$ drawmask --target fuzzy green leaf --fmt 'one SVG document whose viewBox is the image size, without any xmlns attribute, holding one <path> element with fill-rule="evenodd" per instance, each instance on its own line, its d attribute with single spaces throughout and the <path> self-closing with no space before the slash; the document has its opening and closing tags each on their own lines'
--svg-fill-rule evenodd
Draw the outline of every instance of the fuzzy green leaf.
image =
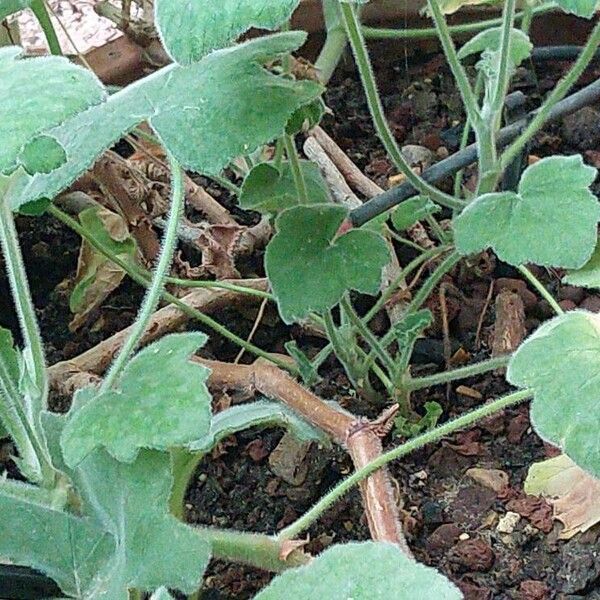
<svg viewBox="0 0 600 600">
<path fill-rule="evenodd" d="M 559 316 L 544 324 L 520 346 L 510 362 L 507 373 L 507 379 L 516 386 L 533 389 L 534 397 L 531 407 L 531 420 L 536 431 L 542 438 L 559 447 L 576 463 L 596 477 L 600 477 L 600 438 L 597 425 L 600 419 L 600 389 L 597 384 L 600 377 L 600 316 L 584 311 L 572 311 Z"/>
<path fill-rule="evenodd" d="M 0 367 L 3 367 L 3 372 L 18 389 L 20 368 L 19 367 L 19 355 L 14 346 L 14 342 L 12 334 L 10 330 L 0 327 Z"/>
<path fill-rule="evenodd" d="M 267 247 L 265 259 L 265 267 L 283 319 L 287 324 L 306 317 L 312 312 L 324 312 L 338 303 L 346 291 L 355 290 L 368 294 L 375 294 L 379 288 L 383 269 L 389 259 L 387 245 L 380 235 L 370 230 L 354 229 L 336 238 L 336 234 L 349 212 L 344 207 L 329 205 L 310 205 L 291 208 L 281 213 L 276 221 L 277 232 Z"/>
<path fill-rule="evenodd" d="M 598 244 L 591 257 L 588 262 L 583 265 L 580 269 L 570 271 L 563 278 L 564 282 L 572 285 L 590 288 L 600 288 L 600 244 Z"/>
<path fill-rule="evenodd" d="M 583 265 L 591 256 L 597 241 L 597 224 L 600 219 L 600 205 L 589 187 L 596 177 L 596 169 L 585 165 L 580 155 L 570 157 L 556 156 L 543 159 L 526 169 L 520 181 L 518 193 L 510 192 L 490 193 L 476 198 L 454 221 L 456 247 L 462 255 L 469 255 L 492 247 L 500 259 L 514 265 L 530 262 L 546 266 L 577 268 Z"/>
<path fill-rule="evenodd" d="M 66 154 L 64 149 L 53 137 L 45 135 L 40 135 L 27 142 L 19 156 L 19 162 L 30 175 L 37 173 L 49 173 L 58 168 L 66 162 Z"/>
<path fill-rule="evenodd" d="M 317 98 L 322 93 L 322 87 L 313 81 L 294 81 L 277 76 L 265 70 L 262 64 L 272 57 L 295 49 L 302 44 L 306 36 L 301 32 L 287 32 L 253 40 L 225 50 L 215 52 L 189 67 L 170 65 L 110 96 L 107 101 L 84 112 L 48 132 L 64 147 L 69 161 L 48 175 L 40 174 L 28 179 L 10 197 L 13 208 L 41 197 L 55 197 L 89 167 L 99 155 L 139 123 L 148 119 L 160 139 L 183 167 L 203 173 L 218 173 L 236 156 L 252 153 L 258 147 L 282 135 L 289 119 L 296 109 Z"/>
<path fill-rule="evenodd" d="M 272 163 L 262 163 L 255 166 L 248 174 L 243 183 L 239 200 L 241 208 L 255 210 L 264 213 L 277 213 L 287 208 L 300 204 L 295 185 L 291 168 L 289 162 L 283 162 L 279 171 Z M 311 204 L 318 203 L 326 203 L 331 200 L 328 188 L 317 165 L 311 161 L 303 160 L 300 163 L 302 172 L 307 190 L 308 199 Z"/>
<path fill-rule="evenodd" d="M 223 0 L 216 2 L 209 0 L 155 0 L 155 21 L 165 49 L 175 61 L 183 65 L 187 65 L 197 61 L 210 52 L 227 46 L 251 28 L 274 30 L 288 20 L 298 4 L 299 0 Z"/>
<path fill-rule="evenodd" d="M 388 543 L 365 542 L 336 545 L 327 550 L 308 565 L 286 571 L 274 579 L 272 583 L 256 596 L 254 600 L 281 600 L 285 598 L 295 598 L 306 600 L 428 600 L 435 598 L 446 600 L 458 600 L 463 597 L 460 592 L 449 580 L 432 568 L 423 565 L 406 556 L 397 546 Z"/>
<path fill-rule="evenodd" d="M 115 389 L 99 394 L 89 400 L 89 390 L 83 390 L 87 398 L 85 403 L 79 402 L 74 405 L 69 413 L 69 418 L 61 439 L 61 444 L 66 462 L 72 467 L 80 463 L 90 452 L 99 447 L 105 447 L 112 456 L 121 461 L 128 462 L 133 461 L 142 447 L 165 450 L 173 446 L 184 445 L 207 433 L 210 427 L 211 411 L 210 407 L 211 397 L 205 383 L 209 373 L 206 367 L 189 361 L 189 357 L 208 339 L 201 333 L 171 334 L 143 349 L 127 364 Z"/>
<path fill-rule="evenodd" d="M 553 0 L 553 4 L 559 6 L 564 12 L 571 13 L 577 16 L 587 18 L 591 18 L 594 14 L 598 7 L 598 0 Z"/>
<path fill-rule="evenodd" d="M 0 21 L 4 20 L 7 17 L 29 7 L 31 4 L 32 0 L 0 0 Z"/>
<path fill-rule="evenodd" d="M 423 196 L 419 196 L 407 200 L 401 203 L 392 213 L 391 220 L 395 229 L 399 231 L 403 231 L 409 228 L 419 221 L 440 211 L 440 207 L 435 204 L 429 199 Z"/>
<path fill-rule="evenodd" d="M 482 31 L 465 43 L 458 52 L 458 55 L 461 60 L 474 54 L 486 53 L 490 54 L 499 53 L 502 37 L 502 27 L 497 27 Z M 527 35 L 522 30 L 512 28 L 511 33 L 511 41 L 509 57 L 513 66 L 517 66 L 530 56 L 533 46 Z"/>
<path fill-rule="evenodd" d="M 163 587 L 158 590 L 151 596 L 150 600 L 173 600 L 173 596 L 171 596 L 166 588 Z"/>
<path fill-rule="evenodd" d="M 30 500 L 24 494 L 12 494 L 2 487 L 0 491 L 0 557 L 15 564 L 36 568 L 55 580 L 64 592 L 72 596 L 80 598 L 86 597 L 83 593 L 93 581 L 98 572 L 105 568 L 107 557 L 116 550 L 113 537 L 91 519 L 77 517 L 68 513 L 51 509 L 38 502 L 33 493 Z"/>
<path fill-rule="evenodd" d="M 411 356 L 417 339 L 422 336 L 424 330 L 432 324 L 433 320 L 433 316 L 430 310 L 426 309 L 422 309 L 406 316 L 406 317 L 399 322 L 393 325 L 393 332 L 398 344 L 398 355 L 395 360 L 399 374 L 405 373 L 408 368 Z"/>
<path fill-rule="evenodd" d="M 286 133 L 293 136 L 303 131 L 305 131 L 318 125 L 325 113 L 326 108 L 323 99 L 319 98 L 312 102 L 297 109 L 290 118 L 286 126 Z"/>
<path fill-rule="evenodd" d="M 194 442 L 190 443 L 187 447 L 190 451 L 199 452 L 207 452 L 221 440 L 237 432 L 253 427 L 262 427 L 283 426 L 290 431 L 300 440 L 315 440 L 326 443 L 326 437 L 320 432 L 299 417 L 290 409 L 280 403 L 263 400 L 237 405 L 218 413 L 213 417 L 210 430 L 206 435 Z"/>
<path fill-rule="evenodd" d="M 0 129 L 0 173 L 13 170 L 23 146 L 38 134 L 63 122 L 69 117 L 86 109 L 91 105 L 100 103 L 106 96 L 104 88 L 95 75 L 88 70 L 74 64 L 65 58 L 52 56 L 26 59 L 20 59 L 21 49 L 16 47 L 8 47 L 0 49 Z"/>
</svg>

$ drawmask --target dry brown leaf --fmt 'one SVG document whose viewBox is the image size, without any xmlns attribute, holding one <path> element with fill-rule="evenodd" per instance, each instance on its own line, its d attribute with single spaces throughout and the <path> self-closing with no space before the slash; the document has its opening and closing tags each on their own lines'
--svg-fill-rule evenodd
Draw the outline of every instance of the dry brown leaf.
<svg viewBox="0 0 600 600">
<path fill-rule="evenodd" d="M 569 539 L 578 533 L 585 532 L 600 521 L 600 480 L 595 478 L 579 467 L 565 454 L 531 465 L 525 484 L 525 490 L 530 494 L 541 495 L 545 496 L 553 507 L 553 517 L 565 526 L 559 535 L 560 539 Z"/>
</svg>

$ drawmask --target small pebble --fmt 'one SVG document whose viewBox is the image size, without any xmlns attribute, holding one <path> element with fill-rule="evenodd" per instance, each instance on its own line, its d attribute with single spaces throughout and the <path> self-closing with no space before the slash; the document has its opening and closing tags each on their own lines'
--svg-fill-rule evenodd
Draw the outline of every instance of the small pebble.
<svg viewBox="0 0 600 600">
<path fill-rule="evenodd" d="M 498 523 L 496 527 L 496 531 L 501 534 L 509 534 L 513 533 L 515 529 L 521 518 L 521 516 L 517 513 L 509 511 L 505 515 L 500 518 Z"/>
</svg>

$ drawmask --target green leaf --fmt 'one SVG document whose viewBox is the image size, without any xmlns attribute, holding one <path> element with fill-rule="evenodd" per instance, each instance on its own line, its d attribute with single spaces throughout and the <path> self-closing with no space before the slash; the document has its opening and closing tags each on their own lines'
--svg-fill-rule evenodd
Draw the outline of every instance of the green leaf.
<svg viewBox="0 0 600 600">
<path fill-rule="evenodd" d="M 585 165 L 579 155 L 569 157 L 557 156 L 545 158 L 526 169 L 520 181 L 518 193 L 506 192 L 485 194 L 475 199 L 454 221 L 456 247 L 462 255 L 469 255 L 492 247 L 500 259 L 514 265 L 530 262 L 546 266 L 577 268 L 583 265 L 591 256 L 597 241 L 597 224 L 600 219 L 600 208 L 597 200 L 589 188 L 596 175 L 596 169 Z"/>
<path fill-rule="evenodd" d="M 24 494 L 20 497 L 0 488 L 0 528 L 2 532 L 0 539 L 0 555 L 4 561 L 37 569 L 54 579 L 64 592 L 72 596 L 82 598 L 84 590 L 92 583 L 97 573 L 104 568 L 107 558 L 116 548 L 112 536 L 91 519 L 77 517 L 69 513 L 51 509 L 37 502 L 35 498 L 27 499 Z"/>
<path fill-rule="evenodd" d="M 565 12 L 574 14 L 580 17 L 589 18 L 593 17 L 598 5 L 598 0 L 554 0 L 553 3 L 561 8 Z"/>
<path fill-rule="evenodd" d="M 91 165 L 98 156 L 139 123 L 148 119 L 160 139 L 183 167 L 203 173 L 218 173 L 236 156 L 249 154 L 262 145 L 283 134 L 287 122 L 296 109 L 319 97 L 323 88 L 313 81 L 293 81 L 270 73 L 261 65 L 273 56 L 294 50 L 304 42 L 306 35 L 301 32 L 287 32 L 257 39 L 214 53 L 188 67 L 170 65 L 110 96 L 106 102 L 91 108 L 48 132 L 64 147 L 69 161 L 51 173 L 27 178 L 22 186 L 11 194 L 10 201 L 14 208 L 41 197 L 54 197 L 69 185 Z"/>
<path fill-rule="evenodd" d="M 32 0 L 0 0 L 0 21 L 4 20 L 7 17 L 29 7 Z"/>
<path fill-rule="evenodd" d="M 398 345 L 398 355 L 395 359 L 398 374 L 402 375 L 408 368 L 411 356 L 417 339 L 422 336 L 424 330 L 432 324 L 433 320 L 433 314 L 427 309 L 423 309 L 410 314 L 393 326 L 393 333 Z"/>
<path fill-rule="evenodd" d="M 600 477 L 600 438 L 597 425 L 600 419 L 600 389 L 597 384 L 600 374 L 600 316 L 584 311 L 572 311 L 559 316 L 544 324 L 520 346 L 509 363 L 507 378 L 512 384 L 525 388 L 533 388 L 534 394 L 531 409 L 531 419 L 536 432 L 545 440 L 560 447 L 575 463 L 596 477 Z"/>
<path fill-rule="evenodd" d="M 391 218 L 394 228 L 399 231 L 403 231 L 409 228 L 419 221 L 440 211 L 440 207 L 433 203 L 430 199 L 423 196 L 419 196 L 407 200 L 401 203 L 392 213 Z"/>
<path fill-rule="evenodd" d="M 165 49 L 176 62 L 187 65 L 197 61 L 210 52 L 227 46 L 250 28 L 274 30 L 288 20 L 298 4 L 299 0 L 221 0 L 217 2 L 206 0 L 156 0 L 155 21 Z"/>
<path fill-rule="evenodd" d="M 94 239 L 98 241 L 115 255 L 125 261 L 133 263 L 137 247 L 134 239 L 130 235 L 121 241 L 115 240 L 107 230 L 102 220 L 98 215 L 99 208 L 93 207 L 83 210 L 79 215 L 80 222 L 85 231 Z M 80 277 L 71 294 L 69 302 L 71 312 L 76 313 L 83 310 L 88 301 L 86 294 L 94 282 L 99 271 L 108 263 L 114 264 L 102 254 L 90 247 L 91 259 L 85 263 Z"/>
<path fill-rule="evenodd" d="M 19 354 L 15 348 L 12 334 L 10 330 L 0 327 L 0 367 L 16 388 L 18 387 L 20 375 L 19 361 L 20 363 Z"/>
<path fill-rule="evenodd" d="M 127 364 L 115 389 L 91 397 L 89 388 L 78 392 L 83 395 L 72 408 L 60 442 L 66 462 L 71 467 L 78 464 L 93 450 L 102 446 L 119 461 L 129 462 L 133 461 L 142 447 L 164 450 L 174 446 L 186 445 L 209 431 L 211 415 L 211 396 L 206 386 L 209 369 L 187 360 L 208 338 L 201 333 L 171 334 L 143 349 Z"/>
<path fill-rule="evenodd" d="M 383 238 L 371 230 L 354 229 L 336 238 L 338 230 L 349 213 L 344 207 L 329 205 L 294 206 L 281 213 L 276 221 L 277 232 L 267 247 L 265 259 L 265 266 L 283 320 L 288 324 L 306 317 L 312 312 L 323 312 L 336 305 L 347 290 L 355 290 L 368 294 L 376 294 L 381 283 L 382 270 L 389 260 L 388 248 Z"/>
<path fill-rule="evenodd" d="M 0 173 L 12 170 L 17 164 L 17 159 L 23 146 L 38 134 L 55 126 L 92 105 L 100 103 L 106 96 L 104 87 L 92 72 L 74 64 L 65 58 L 53 56 L 24 59 L 20 59 L 21 49 L 16 47 L 0 48 L 0 79 L 3 83 L 0 87 L 0 138 L 2 142 L 0 149 Z"/>
<path fill-rule="evenodd" d="M 301 378 L 306 385 L 311 386 L 317 383 L 320 379 L 318 372 L 318 366 L 314 364 L 298 346 L 296 342 L 293 340 L 283 344 L 287 352 L 294 360 L 299 370 Z"/>
<path fill-rule="evenodd" d="M 325 105 L 322 99 L 318 98 L 312 102 L 301 107 L 296 110 L 289 120 L 286 126 L 286 133 L 293 136 L 301 132 L 314 127 L 319 124 L 325 112 Z"/>
<path fill-rule="evenodd" d="M 465 43 L 458 52 L 458 55 L 461 60 L 471 55 L 480 53 L 499 54 L 502 37 L 502 27 L 497 27 L 482 31 Z M 533 45 L 526 34 L 521 30 L 513 28 L 511 31 L 510 60 L 513 66 L 516 67 L 529 57 L 533 48 Z"/>
<path fill-rule="evenodd" d="M 600 244 L 598 244 L 591 257 L 587 263 L 579 269 L 568 272 L 563 278 L 563 282 L 576 286 L 580 286 L 590 288 L 600 288 Z"/>
<path fill-rule="evenodd" d="M 27 142 L 19 156 L 19 162 L 30 175 L 37 173 L 48 173 L 58 168 L 66 162 L 66 154 L 64 148 L 53 137 L 45 135 L 40 135 Z"/>
<path fill-rule="evenodd" d="M 277 213 L 287 208 L 300 204 L 291 168 L 289 162 L 285 161 L 281 166 L 281 171 L 276 168 L 273 163 L 261 163 L 252 168 L 244 180 L 239 200 L 241 208 L 255 210 L 264 213 Z M 311 161 L 301 160 L 300 164 L 307 190 L 309 203 L 326 203 L 331 201 L 328 188 L 317 165 Z"/>
<path fill-rule="evenodd" d="M 286 571 L 274 579 L 271 584 L 256 596 L 254 600 L 281 600 L 285 598 L 296 598 L 306 600 L 429 600 L 436 597 L 445 600 L 459 600 L 462 596 L 458 589 L 445 577 L 433 569 L 425 566 L 408 557 L 396 545 L 378 542 L 364 542 L 335 545 L 307 565 Z"/>
<path fill-rule="evenodd" d="M 324 443 L 328 443 L 325 435 L 297 416 L 295 412 L 280 403 L 263 400 L 237 405 L 218 413 L 213 417 L 210 430 L 205 436 L 191 443 L 186 447 L 192 452 L 207 452 L 211 449 L 221 440 L 240 431 L 253 427 L 262 427 L 283 426 L 291 432 L 300 440 L 314 440 Z"/>
<path fill-rule="evenodd" d="M 173 596 L 171 596 L 166 588 L 163 587 L 158 590 L 151 596 L 150 600 L 173 600 Z"/>
</svg>

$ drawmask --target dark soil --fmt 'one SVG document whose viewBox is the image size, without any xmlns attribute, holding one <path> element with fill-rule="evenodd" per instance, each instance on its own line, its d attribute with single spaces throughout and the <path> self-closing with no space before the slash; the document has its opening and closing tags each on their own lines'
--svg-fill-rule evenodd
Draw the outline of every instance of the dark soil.
<svg viewBox="0 0 600 600">
<path fill-rule="evenodd" d="M 557 538 L 561 527 L 552 522 L 551 509 L 543 500 L 524 496 L 523 481 L 531 464 L 553 454 L 531 430 L 525 405 L 499 415 L 436 446 L 428 447 L 391 466 L 409 542 L 418 559 L 441 570 L 460 586 L 468 600 L 501 599 L 600 598 L 600 548 L 598 527 L 565 543 Z M 309 467 L 305 480 L 297 485 L 286 483 L 271 471 L 268 458 L 282 436 L 282 432 L 249 430 L 226 441 L 201 463 L 188 494 L 188 515 L 190 522 L 250 531 L 272 533 L 292 522 L 352 469 L 351 462 L 343 450 L 312 447 L 308 455 Z M 77 355 L 130 323 L 144 292 L 126 281 L 105 304 L 92 326 L 74 334 L 68 330 L 70 279 L 74 274 L 78 249 L 78 238 L 49 217 L 19 220 L 22 243 L 50 363 Z M 398 59 L 376 67 L 387 112 L 398 142 L 425 145 L 439 158 L 456 150 L 460 133 L 461 111 L 457 93 L 440 55 L 430 55 L 408 71 L 403 51 Z M 333 113 L 322 124 L 365 172 L 384 187 L 394 171 L 374 133 L 359 83 L 347 63 L 325 97 Z M 462 267 L 452 277 L 462 297 L 448 299 L 452 344 L 478 360 L 489 354 L 489 334 L 494 321 L 493 299 L 484 319 L 481 346 L 475 348 L 475 332 L 490 281 L 515 276 L 513 270 L 490 257 L 485 270 Z M 598 113 L 592 111 L 583 122 L 552 125 L 536 138 L 530 150 L 533 155 L 580 152 L 592 163 L 600 162 Z M 316 553 L 335 542 L 369 539 L 358 493 L 354 491 L 335 505 L 311 530 L 307 550 Z M 205 599 L 249 598 L 271 578 L 257 570 L 215 561 L 206 576 Z M 330 360 L 322 370 L 318 393 L 370 415 L 379 410 L 354 398 L 338 364 Z M 556 82 L 565 65 L 521 68 L 515 87 L 525 92 L 531 105 Z M 413 407 L 419 413 L 425 401 L 437 400 L 444 408 L 443 420 L 461 414 L 480 402 L 442 386 L 414 396 Z M 582 290 L 560 287 L 560 273 L 540 272 L 547 286 L 566 302 L 600 310 L 600 298 Z M 257 344 L 272 351 L 282 351 L 282 344 L 298 332 L 283 327 L 272 314 L 255 338 Z M 464 473 L 473 466 L 503 470 L 510 484 L 499 492 L 477 484 Z M 498 396 L 509 389 L 501 376 L 492 375 L 458 383 L 469 386 L 485 399 Z M 527 327 L 531 330 L 552 314 L 546 304 L 528 296 L 526 304 Z M 16 329 L 5 276 L 0 275 L 0 324 Z M 253 321 L 228 310 L 217 318 L 243 336 L 248 334 Z M 496 532 L 498 520 L 509 510 L 523 515 L 510 535 Z M 235 348 L 213 336 L 209 356 L 227 360 L 235 356 Z M 307 350 L 314 350 L 315 340 L 298 338 Z M 213 189 L 227 207 L 230 203 L 229 194 Z M 430 338 L 441 340 L 440 327 L 432 327 Z M 241 222 L 252 222 L 252 216 L 235 211 Z M 419 373 L 433 372 L 431 367 L 418 366 Z M 434 298 L 429 307 L 440 313 Z M 390 446 L 403 440 L 391 437 Z M 600 75 L 591 71 L 588 80 Z M 401 260 L 409 257 L 402 249 Z"/>
</svg>

